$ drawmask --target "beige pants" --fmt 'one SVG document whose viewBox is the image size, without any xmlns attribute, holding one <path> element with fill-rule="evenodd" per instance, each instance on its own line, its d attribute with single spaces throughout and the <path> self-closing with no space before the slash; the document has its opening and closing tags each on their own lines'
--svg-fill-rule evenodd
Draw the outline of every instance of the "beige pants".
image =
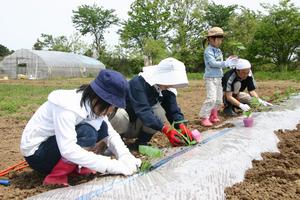
<svg viewBox="0 0 300 200">
<path fill-rule="evenodd" d="M 210 115 L 212 109 L 221 105 L 222 105 L 223 90 L 222 89 L 222 79 L 220 78 L 207 78 L 205 79 L 206 95 L 206 99 L 203 103 L 201 109 L 199 113 L 199 117 L 202 118 L 208 118 Z"/>
<path fill-rule="evenodd" d="M 153 134 L 157 132 L 157 130 L 152 129 L 144 125 L 143 124 L 142 122 L 138 117 L 136 121 L 132 122 L 129 121 L 129 117 L 128 114 L 125 109 L 118 109 L 118 110 L 115 115 L 110 121 L 113 127 L 119 134 L 124 134 L 122 135 L 126 138 L 137 138 L 139 133 L 142 131 L 151 134 Z M 161 103 L 158 103 L 153 106 L 152 105 L 152 110 L 155 116 L 157 116 L 163 123 L 167 122 L 167 117 L 166 119 L 165 111 L 160 104 Z"/>
<path fill-rule="evenodd" d="M 249 93 L 243 92 L 239 92 L 239 96 L 238 94 L 239 100 L 240 102 L 246 104 L 250 105 L 252 97 L 251 97 Z"/>
</svg>

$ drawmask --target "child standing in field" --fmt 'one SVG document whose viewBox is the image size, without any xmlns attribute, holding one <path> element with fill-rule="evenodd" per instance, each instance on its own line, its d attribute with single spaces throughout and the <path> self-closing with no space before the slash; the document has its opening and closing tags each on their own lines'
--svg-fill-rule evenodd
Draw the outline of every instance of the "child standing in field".
<svg viewBox="0 0 300 200">
<path fill-rule="evenodd" d="M 222 103 L 222 98 L 223 94 L 222 89 L 222 82 L 223 72 L 222 68 L 229 67 L 235 64 L 237 57 L 231 56 L 224 61 L 223 60 L 223 56 L 222 52 L 219 48 L 223 41 L 224 36 L 224 32 L 221 28 L 217 27 L 212 27 L 208 32 L 207 36 L 203 43 L 208 42 L 208 45 L 204 52 L 205 72 L 204 77 L 205 81 L 206 93 L 206 99 L 203 104 L 199 113 L 200 120 L 201 126 L 209 127 L 213 125 L 213 123 L 219 122 L 220 120 L 218 116 L 218 110 Z"/>
</svg>

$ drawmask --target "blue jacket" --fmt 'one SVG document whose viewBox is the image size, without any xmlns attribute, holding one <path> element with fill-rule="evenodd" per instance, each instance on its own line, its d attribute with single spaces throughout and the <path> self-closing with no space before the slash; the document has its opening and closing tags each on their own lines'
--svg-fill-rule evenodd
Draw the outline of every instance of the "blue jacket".
<svg viewBox="0 0 300 200">
<path fill-rule="evenodd" d="M 205 67 L 205 71 L 204 78 L 222 78 L 223 74 L 223 72 L 222 68 L 226 67 L 225 66 L 225 62 L 223 60 L 223 55 L 221 50 L 210 45 L 208 45 L 208 46 L 205 50 L 204 55 Z"/>
<path fill-rule="evenodd" d="M 178 107 L 175 94 L 167 90 L 163 90 L 162 93 L 163 96 L 159 96 L 159 94 L 155 88 L 155 87 L 150 85 L 146 82 L 142 76 L 136 76 L 129 81 L 129 94 L 127 97 L 127 102 L 126 110 L 129 116 L 131 122 L 135 121 L 138 117 L 142 121 L 144 125 L 158 131 L 161 131 L 164 125 L 162 121 L 156 116 L 154 114 L 151 107 L 157 103 L 160 102 L 166 113 L 166 117 L 171 124 L 175 121 L 180 121 L 184 119 L 184 117 L 179 107 Z"/>
</svg>

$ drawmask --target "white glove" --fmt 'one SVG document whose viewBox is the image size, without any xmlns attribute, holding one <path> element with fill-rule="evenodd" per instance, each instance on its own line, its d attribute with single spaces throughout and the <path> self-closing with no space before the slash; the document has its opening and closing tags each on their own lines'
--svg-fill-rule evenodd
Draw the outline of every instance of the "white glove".
<svg viewBox="0 0 300 200">
<path fill-rule="evenodd" d="M 259 103 L 263 105 L 264 106 L 272 106 L 274 105 L 270 103 L 261 99 L 262 98 L 258 98 Z"/>
<path fill-rule="evenodd" d="M 137 171 L 132 169 L 134 168 L 127 167 L 125 163 L 119 160 L 111 159 L 112 160 L 108 161 L 107 165 L 106 172 L 110 174 L 121 174 L 126 176 L 131 175 Z"/>
<path fill-rule="evenodd" d="M 142 163 L 140 159 L 136 158 L 131 154 L 129 153 L 124 155 L 119 158 L 119 161 L 123 162 L 129 169 L 135 172 L 138 170 L 141 165 L 141 163 Z"/>
<path fill-rule="evenodd" d="M 240 103 L 239 107 L 244 111 L 249 111 L 250 110 L 250 106 L 246 104 Z"/>
<path fill-rule="evenodd" d="M 232 68 L 237 64 L 238 60 L 238 58 L 236 57 L 228 57 L 225 62 L 225 67 L 229 67 Z"/>
</svg>

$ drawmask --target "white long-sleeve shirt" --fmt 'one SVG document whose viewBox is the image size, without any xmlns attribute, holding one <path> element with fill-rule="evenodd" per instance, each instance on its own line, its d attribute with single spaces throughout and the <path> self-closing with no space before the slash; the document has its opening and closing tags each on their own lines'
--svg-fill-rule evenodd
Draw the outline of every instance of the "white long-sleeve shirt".
<svg viewBox="0 0 300 200">
<path fill-rule="evenodd" d="M 82 96 L 82 92 L 76 93 L 76 90 L 56 90 L 49 94 L 48 99 L 35 113 L 29 121 L 24 130 L 21 140 L 20 149 L 22 154 L 26 157 L 33 155 L 41 143 L 45 141 L 51 136 L 55 136 L 61 155 L 67 160 L 82 166 L 104 173 L 107 168 L 107 161 L 109 157 L 98 155 L 92 152 L 87 151 L 77 144 L 77 134 L 75 130 L 75 126 L 80 123 L 85 122 L 89 123 L 98 131 L 103 121 L 107 122 L 108 128 L 108 134 L 109 136 L 104 139 L 107 143 L 108 147 L 112 148 L 117 157 L 119 157 L 123 154 L 129 153 L 129 151 L 121 139 L 118 133 L 112 127 L 106 116 L 93 119 L 89 117 L 90 113 L 89 112 L 90 108 L 80 107 L 80 101 Z"/>
</svg>

